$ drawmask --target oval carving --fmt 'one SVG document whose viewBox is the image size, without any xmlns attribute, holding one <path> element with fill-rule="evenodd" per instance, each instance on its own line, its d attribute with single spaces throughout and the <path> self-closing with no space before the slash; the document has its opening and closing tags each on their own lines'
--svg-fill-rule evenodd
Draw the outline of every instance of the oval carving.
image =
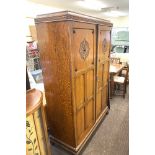
<svg viewBox="0 0 155 155">
<path fill-rule="evenodd" d="M 107 48 L 107 42 L 105 37 L 102 44 L 103 52 L 106 52 Z"/>
<path fill-rule="evenodd" d="M 89 44 L 86 40 L 85 38 L 81 43 L 80 46 L 80 50 L 79 50 L 81 58 L 84 60 L 86 59 L 89 54 L 89 48 L 90 50 L 89 45 Z"/>
</svg>

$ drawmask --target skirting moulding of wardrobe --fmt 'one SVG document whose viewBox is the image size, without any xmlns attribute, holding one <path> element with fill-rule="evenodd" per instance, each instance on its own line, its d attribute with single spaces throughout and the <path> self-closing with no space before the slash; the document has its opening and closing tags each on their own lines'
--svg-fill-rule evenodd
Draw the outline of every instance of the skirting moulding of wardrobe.
<svg viewBox="0 0 155 155">
<path fill-rule="evenodd" d="M 109 60 L 111 44 L 111 33 L 112 25 L 109 21 L 84 15 L 69 11 L 63 11 L 61 12 L 39 15 L 35 18 L 35 22 L 37 33 L 43 77 L 47 104 L 46 110 L 47 114 L 47 124 L 51 142 L 66 149 L 74 154 L 78 154 L 104 117 L 109 110 L 108 106 L 109 105 Z"/>
</svg>

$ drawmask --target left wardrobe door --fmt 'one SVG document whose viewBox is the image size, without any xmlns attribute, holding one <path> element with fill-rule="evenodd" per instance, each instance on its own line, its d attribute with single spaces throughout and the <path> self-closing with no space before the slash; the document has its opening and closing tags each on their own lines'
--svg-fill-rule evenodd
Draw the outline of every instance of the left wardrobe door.
<svg viewBox="0 0 155 155">
<path fill-rule="evenodd" d="M 81 142 L 90 130 L 93 125 L 95 121 L 95 78 L 96 48 L 96 33 L 95 25 L 74 22 L 72 29 L 72 52 L 74 80 L 74 94 L 75 114 L 76 112 L 75 118 L 76 134 L 77 146 Z"/>
</svg>

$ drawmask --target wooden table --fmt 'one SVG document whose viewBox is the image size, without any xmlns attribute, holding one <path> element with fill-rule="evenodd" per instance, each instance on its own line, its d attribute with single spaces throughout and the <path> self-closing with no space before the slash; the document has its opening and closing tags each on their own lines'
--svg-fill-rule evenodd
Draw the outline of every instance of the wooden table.
<svg viewBox="0 0 155 155">
<path fill-rule="evenodd" d="M 126 65 L 120 64 L 110 64 L 110 96 L 111 100 L 114 93 L 114 82 L 113 78 L 114 76 L 119 74 L 125 66 Z"/>
</svg>

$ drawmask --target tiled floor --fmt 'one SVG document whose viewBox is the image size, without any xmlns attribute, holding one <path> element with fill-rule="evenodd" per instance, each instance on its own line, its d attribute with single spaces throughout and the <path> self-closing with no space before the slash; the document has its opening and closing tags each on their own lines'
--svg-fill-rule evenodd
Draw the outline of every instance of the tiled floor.
<svg viewBox="0 0 155 155">
<path fill-rule="evenodd" d="M 129 95 L 128 90 L 125 99 L 124 98 L 120 96 L 116 96 L 111 99 L 111 108 L 108 115 L 105 118 L 95 133 L 87 144 L 81 152 L 80 155 L 128 155 L 129 153 Z M 70 155 L 69 153 L 54 146 L 52 146 L 52 155 Z"/>
</svg>

